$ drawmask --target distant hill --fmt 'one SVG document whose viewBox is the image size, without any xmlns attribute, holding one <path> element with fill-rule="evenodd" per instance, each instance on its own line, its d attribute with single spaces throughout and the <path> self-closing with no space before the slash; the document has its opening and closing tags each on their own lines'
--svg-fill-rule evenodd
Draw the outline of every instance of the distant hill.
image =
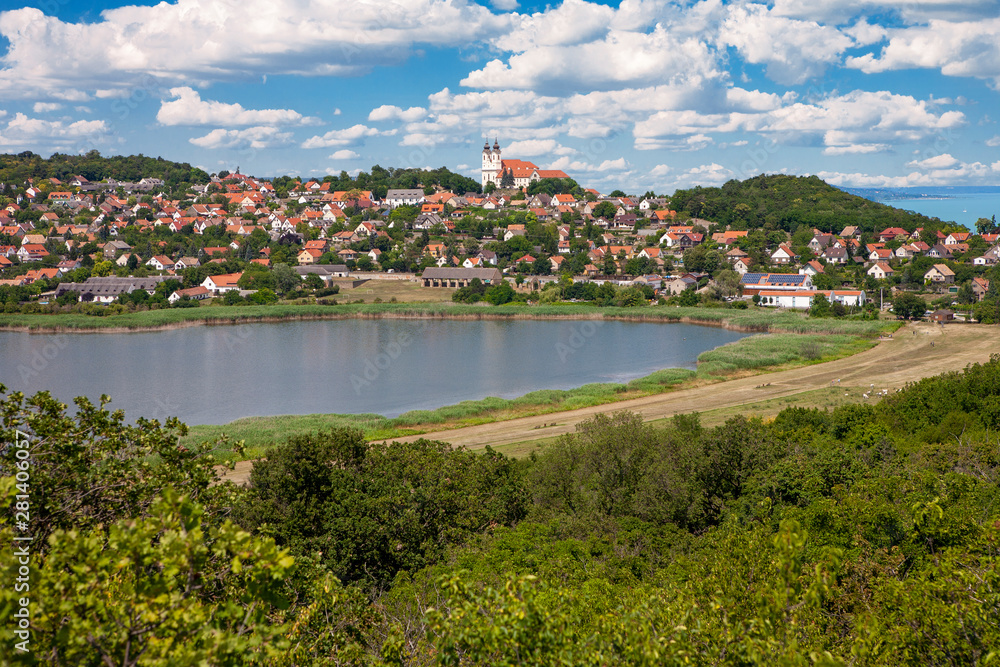
<svg viewBox="0 0 1000 667">
<path fill-rule="evenodd" d="M 144 177 L 158 178 L 164 180 L 170 190 L 182 183 L 203 184 L 209 182 L 209 175 L 203 170 L 186 163 L 178 163 L 158 157 L 154 158 L 141 155 L 103 157 L 96 149 L 81 155 L 54 154 L 48 159 L 31 152 L 0 155 L 0 182 L 20 186 L 30 177 L 36 180 L 54 178 L 65 181 L 74 176 L 82 176 L 91 181 L 101 181 L 109 178 L 133 183 Z"/>
<path fill-rule="evenodd" d="M 339 176 L 331 175 L 314 178 L 320 182 L 329 182 L 332 190 L 348 190 L 353 189 L 370 190 L 376 198 L 384 198 L 388 189 L 410 189 L 421 188 L 430 193 L 436 187 L 459 194 L 470 192 L 479 192 L 481 188 L 480 182 L 442 167 L 433 170 L 412 168 L 384 168 L 375 164 L 369 173 L 362 171 L 352 178 L 345 170 Z M 271 179 L 276 189 L 288 188 L 294 181 L 300 180 L 304 182 L 310 179 L 282 176 Z"/>
<path fill-rule="evenodd" d="M 938 227 L 942 223 L 937 219 L 898 209 L 854 195 L 834 187 L 815 176 L 760 175 L 743 181 L 729 181 L 721 187 L 701 187 L 676 191 L 671 198 L 671 208 L 689 215 L 732 226 L 736 229 L 755 229 L 766 225 L 793 233 L 801 224 L 827 232 L 838 233 L 846 226 L 855 226 L 866 232 L 876 232 L 888 227 L 899 227 L 911 231 L 918 227 Z"/>
</svg>

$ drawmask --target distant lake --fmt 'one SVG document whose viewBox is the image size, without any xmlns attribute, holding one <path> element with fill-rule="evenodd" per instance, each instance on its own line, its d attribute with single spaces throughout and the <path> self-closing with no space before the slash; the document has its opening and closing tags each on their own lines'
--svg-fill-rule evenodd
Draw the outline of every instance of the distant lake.
<svg viewBox="0 0 1000 667">
<path fill-rule="evenodd" d="M 930 217 L 937 217 L 943 221 L 954 222 L 964 225 L 974 231 L 976 221 L 981 217 L 989 218 L 994 215 L 1000 215 L 1000 187 L 983 186 L 979 187 L 943 187 L 934 187 L 882 189 L 870 188 L 843 188 L 849 192 L 900 209 L 912 211 Z"/>
<path fill-rule="evenodd" d="M 188 424 L 222 424 L 242 417 L 318 413 L 376 413 L 391 417 L 410 410 L 434 408 L 489 396 L 512 398 L 539 389 L 568 389 L 595 382 L 625 382 L 664 368 L 695 368 L 699 353 L 739 339 L 748 334 L 697 325 L 587 321 L 547 321 L 359 320 L 348 320 L 193 327 L 144 333 L 45 335 L 0 331 L 0 383 L 29 395 L 45 389 L 71 406 L 73 397 L 84 395 L 96 403 L 102 393 L 112 397 L 111 409 L 124 409 L 130 422 L 141 416 L 160 419 L 175 415 Z"/>
</svg>

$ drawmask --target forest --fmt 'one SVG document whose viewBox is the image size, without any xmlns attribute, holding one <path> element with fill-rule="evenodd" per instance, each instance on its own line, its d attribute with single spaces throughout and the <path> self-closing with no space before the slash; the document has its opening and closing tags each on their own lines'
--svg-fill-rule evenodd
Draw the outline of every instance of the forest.
<svg viewBox="0 0 1000 667">
<path fill-rule="evenodd" d="M 97 150 L 92 150 L 84 154 L 74 155 L 55 153 L 48 159 L 31 152 L 0 155 L 0 182 L 19 186 L 31 178 L 38 180 L 55 178 L 65 182 L 75 176 L 82 176 L 90 181 L 99 181 L 110 179 L 135 183 L 145 177 L 164 179 L 168 190 L 173 190 L 183 183 L 192 184 L 206 184 L 209 180 L 209 174 L 202 170 L 187 163 L 177 163 L 159 157 L 153 158 L 141 155 L 125 156 L 101 156 Z"/>
<path fill-rule="evenodd" d="M 856 226 L 861 232 L 876 233 L 888 227 L 899 227 L 911 232 L 918 227 L 939 228 L 942 221 L 911 212 L 895 208 L 853 195 L 827 184 L 816 176 L 761 175 L 741 181 L 732 180 L 719 187 L 699 187 L 676 191 L 671 197 L 671 208 L 690 216 L 728 225 L 735 230 L 759 229 L 794 232 L 802 225 L 838 235 L 845 226 Z"/>
<path fill-rule="evenodd" d="M 331 190 L 370 190 L 375 198 L 384 199 L 389 189 L 424 189 L 425 194 L 433 194 L 436 186 L 459 195 L 463 195 L 469 192 L 479 192 L 482 188 L 478 181 L 451 171 L 445 167 L 431 170 L 414 168 L 384 168 L 375 164 L 369 172 L 360 172 L 353 178 L 344 170 L 338 175 L 329 175 L 315 178 L 318 182 L 330 183 Z M 307 179 L 288 176 L 280 176 L 271 180 L 278 194 L 288 190 L 294 182 Z"/>
<path fill-rule="evenodd" d="M 254 467 L 247 487 L 219 483 L 212 448 L 241 446 L 225 440 L 182 448 L 177 441 L 188 429 L 176 420 L 127 422 L 123 414 L 78 398 L 72 411 L 44 392 L 30 397 L 0 388 L 0 497 L 4 506 L 0 558 L 0 654 L 5 665 L 985 665 L 1000 662 L 1000 355 L 987 362 L 911 384 L 876 403 L 849 404 L 830 410 L 787 408 L 771 419 L 737 416 L 711 429 L 694 413 L 651 425 L 627 411 L 597 416 L 521 461 L 489 449 L 475 453 L 439 442 L 371 443 L 350 428 L 316 432 L 277 443 Z M 15 536 L 31 535 L 29 565 L 14 554 Z M 15 632 L 27 614 L 28 644 Z M 13 583 L 23 574 L 29 587 L 17 592 Z"/>
</svg>

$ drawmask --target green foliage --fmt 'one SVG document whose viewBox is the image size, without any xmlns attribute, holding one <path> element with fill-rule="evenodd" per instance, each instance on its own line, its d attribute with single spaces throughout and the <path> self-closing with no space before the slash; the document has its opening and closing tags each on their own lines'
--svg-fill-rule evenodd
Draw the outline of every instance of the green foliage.
<svg viewBox="0 0 1000 667">
<path fill-rule="evenodd" d="M 477 455 L 442 443 L 421 440 L 411 444 L 366 445 L 360 431 L 337 429 L 324 433 L 295 437 L 269 451 L 266 458 L 254 466 L 248 491 L 234 515 L 245 527 L 267 526 L 267 533 L 298 555 L 314 558 L 343 581 L 385 584 L 401 570 L 415 569 L 439 559 L 448 545 L 460 543 L 491 525 L 511 524 L 524 516 L 526 498 L 511 461 L 492 451 Z"/>
<path fill-rule="evenodd" d="M 922 318 L 927 308 L 926 302 L 915 294 L 908 292 L 903 292 L 893 299 L 892 304 L 893 313 L 904 319 L 918 319 Z"/>
<path fill-rule="evenodd" d="M 671 208 L 694 217 L 703 218 L 738 229 L 758 229 L 765 226 L 791 233 L 803 226 L 809 229 L 817 228 L 825 232 L 839 233 L 845 226 L 852 225 L 867 233 L 874 233 L 888 227 L 900 227 L 910 231 L 918 227 L 931 228 L 937 220 L 870 201 L 830 186 L 815 176 L 762 175 L 742 181 L 731 180 L 721 187 L 697 187 L 687 190 L 678 190 L 671 197 Z"/>
<path fill-rule="evenodd" d="M 56 153 L 47 159 L 33 153 L 27 152 L 16 155 L 0 155 L 0 183 L 21 183 L 32 177 L 39 179 L 56 178 L 65 181 L 75 175 L 81 175 L 91 181 L 112 179 L 134 183 L 147 176 L 164 180 L 168 190 L 174 190 L 182 184 L 203 184 L 209 182 L 209 174 L 186 163 L 177 163 L 159 158 L 152 158 L 141 155 L 102 157 L 98 151 L 92 150 L 85 154 L 73 155 Z"/>
<path fill-rule="evenodd" d="M 178 438 L 187 433 L 187 427 L 173 418 L 160 422 L 139 417 L 133 425 L 126 424 L 123 411 L 109 411 L 106 406 L 110 399 L 104 395 L 98 407 L 85 398 L 76 398 L 75 414 L 67 414 L 66 406 L 44 391 L 27 398 L 20 391 L 5 395 L 0 403 L 0 443 L 15 443 L 17 430 L 28 435 L 31 446 L 31 487 L 40 491 L 31 495 L 31 526 L 37 551 L 45 550 L 47 536 L 59 530 L 91 530 L 145 514 L 156 497 L 170 488 L 214 509 L 214 499 L 226 495 L 222 488 L 210 486 L 217 480 L 216 463 L 207 453 L 213 444 L 178 446 Z M 0 476 L 13 475 L 16 470 L 16 449 L 4 445 L 0 450 Z M 6 393 L 6 388 L 0 385 L 0 393 Z"/>
<path fill-rule="evenodd" d="M 269 539 L 254 538 L 227 521 L 206 526 L 203 508 L 169 489 L 150 507 L 148 516 L 137 520 L 118 520 L 106 527 L 82 530 L 61 528 L 51 535 L 45 560 L 33 560 L 30 592 L 32 640 L 29 653 L 14 653 L 14 610 L 19 608 L 13 586 L 5 586 L 0 594 L 0 636 L 7 664 L 30 663 L 37 659 L 49 665 L 116 664 L 127 665 L 238 664 L 259 659 L 280 646 L 283 627 L 268 622 L 269 611 L 287 604 L 281 595 L 282 582 L 292 567 L 292 558 Z M 8 548 L 0 556 L 0 566 L 14 581 L 19 561 Z M 11 530 L 6 527 L 0 534 L 11 545 Z"/>
</svg>

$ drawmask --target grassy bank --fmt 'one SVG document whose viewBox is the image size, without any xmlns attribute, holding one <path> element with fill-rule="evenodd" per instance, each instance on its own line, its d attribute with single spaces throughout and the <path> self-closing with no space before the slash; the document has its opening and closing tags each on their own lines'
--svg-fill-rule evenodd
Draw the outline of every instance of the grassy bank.
<svg viewBox="0 0 1000 667">
<path fill-rule="evenodd" d="M 753 308 L 748 310 L 654 306 L 630 308 L 601 308 L 585 304 L 534 305 L 510 304 L 500 307 L 439 302 L 435 303 L 397 303 L 345 304 L 336 306 L 279 304 L 264 306 L 204 306 L 199 308 L 155 310 L 100 317 L 77 314 L 0 314 L 0 329 L 40 332 L 51 331 L 72 332 L 132 331 L 169 328 L 202 324 L 217 325 L 325 319 L 415 317 L 469 319 L 524 319 L 567 318 L 701 323 L 754 332 L 829 333 L 874 336 L 883 331 L 892 331 L 895 323 L 873 320 L 829 319 L 810 319 L 804 313 Z"/>
<path fill-rule="evenodd" d="M 241 419 L 224 425 L 201 425 L 192 427 L 187 441 L 213 440 L 223 434 L 246 442 L 248 459 L 258 457 L 271 445 L 292 436 L 334 427 L 349 427 L 361 429 L 369 439 L 385 439 L 449 428 L 501 421 L 528 416 L 546 414 L 611 403 L 692 386 L 697 383 L 717 382 L 736 372 L 757 372 L 833 360 L 868 349 L 876 343 L 870 338 L 841 334 L 772 334 L 748 337 L 700 355 L 697 372 L 684 369 L 665 369 L 627 383 L 596 383 L 569 390 L 540 390 L 512 399 L 490 397 L 475 401 L 467 401 L 433 410 L 412 411 L 394 418 L 373 414 L 351 415 L 292 415 Z M 216 451 L 216 456 L 224 461 L 234 458 L 230 451 Z"/>
</svg>

